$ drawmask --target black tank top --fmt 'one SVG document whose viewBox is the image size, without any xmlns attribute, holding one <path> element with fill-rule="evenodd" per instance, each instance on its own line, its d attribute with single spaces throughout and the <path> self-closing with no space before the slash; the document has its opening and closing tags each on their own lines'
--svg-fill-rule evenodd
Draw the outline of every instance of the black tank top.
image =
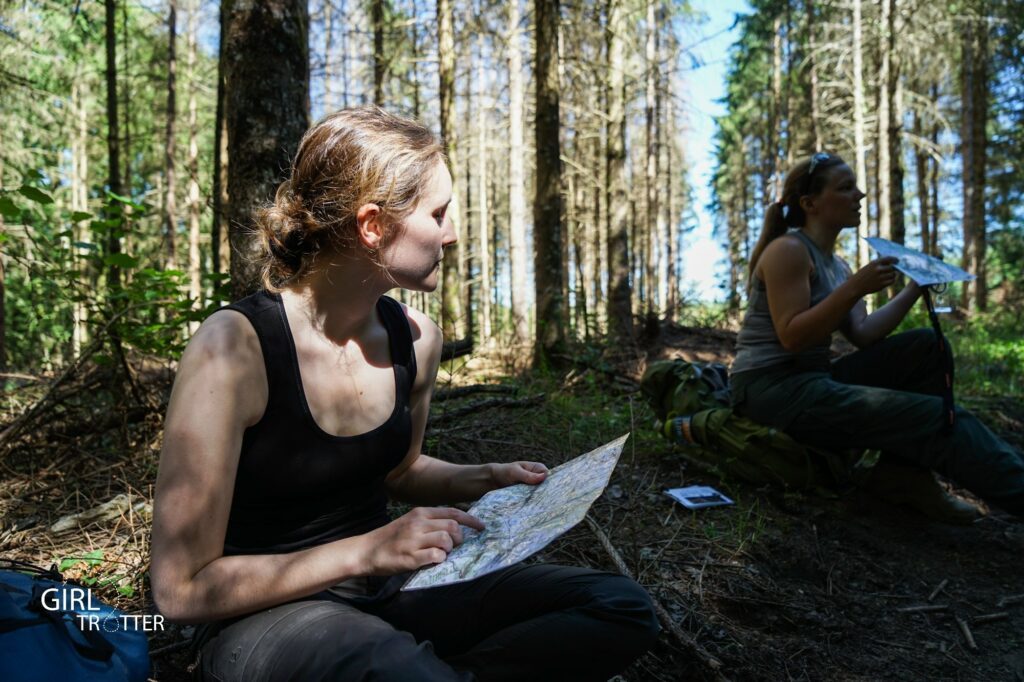
<svg viewBox="0 0 1024 682">
<path fill-rule="evenodd" d="M 269 390 L 267 406 L 259 422 L 244 431 L 225 541 L 224 555 L 284 553 L 368 532 L 388 523 L 384 477 L 405 458 L 411 443 L 410 392 L 416 376 L 416 364 L 410 327 L 400 303 L 383 295 L 375 306 L 388 334 L 395 381 L 395 406 L 387 421 L 369 432 L 352 436 L 336 436 L 323 431 L 315 422 L 303 391 L 296 350 L 280 295 L 260 291 L 226 307 L 246 315 L 256 332 L 262 349 Z"/>
</svg>

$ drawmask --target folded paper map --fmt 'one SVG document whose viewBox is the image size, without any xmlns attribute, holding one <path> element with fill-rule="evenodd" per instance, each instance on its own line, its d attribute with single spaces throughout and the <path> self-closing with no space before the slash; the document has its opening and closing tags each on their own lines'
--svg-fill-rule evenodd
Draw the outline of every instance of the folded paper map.
<svg viewBox="0 0 1024 682">
<path fill-rule="evenodd" d="M 924 286 L 949 282 L 974 280 L 975 276 L 970 274 L 958 267 L 946 263 L 936 258 L 899 244 L 880 238 L 872 237 L 865 240 L 880 256 L 885 257 L 891 256 L 899 259 L 895 267 L 919 285 Z"/>
<path fill-rule="evenodd" d="M 487 493 L 469 509 L 469 513 L 482 521 L 486 527 L 482 533 L 463 526 L 464 542 L 450 553 L 445 562 L 417 571 L 401 590 L 420 589 L 468 581 L 514 564 L 536 553 L 562 534 L 583 520 L 591 505 L 606 487 L 629 434 L 617 439 L 551 470 L 545 481 L 537 486 L 519 484 Z"/>
</svg>

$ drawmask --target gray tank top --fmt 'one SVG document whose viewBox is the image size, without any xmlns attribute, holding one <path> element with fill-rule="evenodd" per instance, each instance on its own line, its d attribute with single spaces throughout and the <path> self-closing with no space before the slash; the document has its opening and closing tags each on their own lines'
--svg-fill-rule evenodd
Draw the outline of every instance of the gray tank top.
<svg viewBox="0 0 1024 682">
<path fill-rule="evenodd" d="M 754 276 L 746 312 L 737 340 L 737 353 L 731 369 L 732 375 L 777 365 L 792 363 L 808 369 L 828 370 L 830 359 L 830 342 L 826 341 L 797 353 L 786 350 L 778 339 L 770 314 L 765 286 L 761 280 Z M 849 270 L 842 261 L 831 254 L 823 254 L 814 242 L 799 229 L 791 229 L 788 234 L 796 237 L 804 243 L 811 257 L 814 269 L 810 279 L 810 307 L 816 306 L 849 277 Z"/>
</svg>

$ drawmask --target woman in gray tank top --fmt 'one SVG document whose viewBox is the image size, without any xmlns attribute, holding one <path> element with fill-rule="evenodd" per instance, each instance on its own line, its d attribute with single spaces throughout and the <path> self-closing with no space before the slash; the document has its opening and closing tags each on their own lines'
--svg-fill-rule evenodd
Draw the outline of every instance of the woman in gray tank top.
<svg viewBox="0 0 1024 682">
<path fill-rule="evenodd" d="M 833 250 L 843 229 L 860 225 L 862 200 L 864 196 L 850 167 L 838 156 L 820 153 L 796 165 L 785 178 L 782 199 L 768 207 L 761 236 L 751 255 L 749 304 L 737 342 L 737 355 L 731 371 L 734 409 L 756 421 L 780 428 L 801 442 L 828 450 L 875 448 L 884 453 L 866 485 L 877 493 L 944 521 L 970 522 L 979 510 L 947 493 L 935 480 L 932 471 L 948 477 L 985 500 L 1017 515 L 1024 515 L 1024 458 L 970 413 L 956 406 L 953 429 L 942 429 L 945 357 L 930 328 L 890 336 L 922 293 L 912 280 L 883 307 L 869 313 L 863 298 L 896 282 L 895 258 L 878 258 L 854 273 Z M 830 362 L 830 337 L 838 330 L 860 350 Z"/>
</svg>

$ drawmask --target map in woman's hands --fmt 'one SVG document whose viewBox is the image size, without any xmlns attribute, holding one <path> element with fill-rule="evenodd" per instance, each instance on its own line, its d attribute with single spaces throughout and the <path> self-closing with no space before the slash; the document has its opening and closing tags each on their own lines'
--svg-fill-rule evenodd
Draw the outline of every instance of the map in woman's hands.
<svg viewBox="0 0 1024 682">
<path fill-rule="evenodd" d="M 544 482 L 535 486 L 519 484 L 489 492 L 472 506 L 468 513 L 480 519 L 487 528 L 479 532 L 463 526 L 464 542 L 450 553 L 445 561 L 416 572 L 401 590 L 421 589 L 468 581 L 512 565 L 539 551 L 559 536 L 583 520 L 589 508 L 606 487 L 629 434 L 619 438 L 551 470 Z"/>
<path fill-rule="evenodd" d="M 872 237 L 865 240 L 882 257 L 897 257 L 899 262 L 894 267 L 921 286 L 958 281 L 967 281 L 975 279 L 975 276 L 955 266 L 946 263 L 936 258 L 899 244 L 880 238 Z"/>
</svg>

